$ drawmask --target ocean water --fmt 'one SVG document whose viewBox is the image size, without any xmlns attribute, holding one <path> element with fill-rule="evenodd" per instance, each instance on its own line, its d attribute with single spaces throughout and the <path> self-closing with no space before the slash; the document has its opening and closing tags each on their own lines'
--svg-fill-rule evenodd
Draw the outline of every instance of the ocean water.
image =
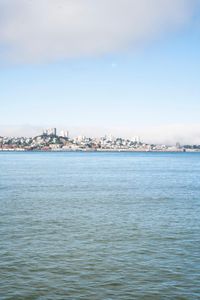
<svg viewBox="0 0 200 300">
<path fill-rule="evenodd" d="M 200 299 L 200 154 L 196 153 L 38 153 L 1 152 L 0 157 L 0 299 L 41 299 L 85 300 L 180 299 Z"/>
</svg>

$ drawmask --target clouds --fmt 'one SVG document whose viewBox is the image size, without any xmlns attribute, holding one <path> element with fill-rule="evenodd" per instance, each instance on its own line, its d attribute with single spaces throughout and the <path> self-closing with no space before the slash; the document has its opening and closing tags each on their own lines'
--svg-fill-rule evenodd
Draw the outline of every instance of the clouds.
<svg viewBox="0 0 200 300">
<path fill-rule="evenodd" d="M 0 52 L 1 58 L 18 62 L 45 62 L 80 57 L 85 57 L 96 56 L 124 51 L 128 49 L 132 49 L 169 30 L 173 30 L 185 24 L 191 16 L 196 0 L 0 0 Z"/>
<path fill-rule="evenodd" d="M 200 144 L 200 124 L 198 123 L 194 124 L 181 123 L 177 124 L 171 124 L 169 125 L 163 124 L 159 126 L 149 126 L 148 128 L 138 129 L 139 133 L 143 138 L 146 142 L 153 143 L 160 143 L 170 145 L 175 145 L 177 141 L 178 143 L 179 141 L 182 145 L 191 144 Z"/>
</svg>

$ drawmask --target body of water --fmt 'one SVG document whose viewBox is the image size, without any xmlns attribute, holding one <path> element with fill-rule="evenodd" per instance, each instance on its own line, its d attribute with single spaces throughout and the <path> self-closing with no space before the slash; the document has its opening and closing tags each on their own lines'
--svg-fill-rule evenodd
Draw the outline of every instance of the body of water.
<svg viewBox="0 0 200 300">
<path fill-rule="evenodd" d="M 200 153 L 194 153 L 36 153 L 1 152 L 0 157 L 0 299 L 17 299 L 88 300 L 176 299 L 185 300 L 200 299 Z"/>
</svg>

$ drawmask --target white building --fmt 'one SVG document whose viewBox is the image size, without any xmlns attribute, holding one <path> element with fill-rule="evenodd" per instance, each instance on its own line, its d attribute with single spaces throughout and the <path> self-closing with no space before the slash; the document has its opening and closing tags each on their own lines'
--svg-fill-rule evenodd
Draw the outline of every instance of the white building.
<svg viewBox="0 0 200 300">
<path fill-rule="evenodd" d="M 69 136 L 69 131 L 63 130 L 61 130 L 60 135 L 62 137 L 68 138 Z"/>
<path fill-rule="evenodd" d="M 43 132 L 44 135 L 51 136 L 56 136 L 57 134 L 56 128 L 47 128 L 49 129 L 45 129 Z"/>
</svg>

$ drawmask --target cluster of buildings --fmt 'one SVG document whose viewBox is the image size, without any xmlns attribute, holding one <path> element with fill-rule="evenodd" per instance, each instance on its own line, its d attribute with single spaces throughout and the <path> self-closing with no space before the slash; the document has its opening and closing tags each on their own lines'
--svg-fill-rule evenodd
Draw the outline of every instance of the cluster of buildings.
<svg viewBox="0 0 200 300">
<path fill-rule="evenodd" d="M 200 146 L 184 146 L 182 148 L 178 142 L 175 146 L 149 144 L 141 142 L 140 138 L 137 136 L 133 138 L 129 139 L 119 137 L 115 137 L 111 135 L 98 138 L 82 136 L 71 138 L 69 136 L 69 131 L 62 130 L 58 135 L 56 128 L 51 128 L 49 129 L 45 129 L 42 134 L 35 137 L 28 138 L 24 137 L 0 137 L 0 151 L 10 151 L 14 150 L 21 151 L 157 151 L 168 152 L 189 151 L 196 151 L 200 150 Z"/>
</svg>

